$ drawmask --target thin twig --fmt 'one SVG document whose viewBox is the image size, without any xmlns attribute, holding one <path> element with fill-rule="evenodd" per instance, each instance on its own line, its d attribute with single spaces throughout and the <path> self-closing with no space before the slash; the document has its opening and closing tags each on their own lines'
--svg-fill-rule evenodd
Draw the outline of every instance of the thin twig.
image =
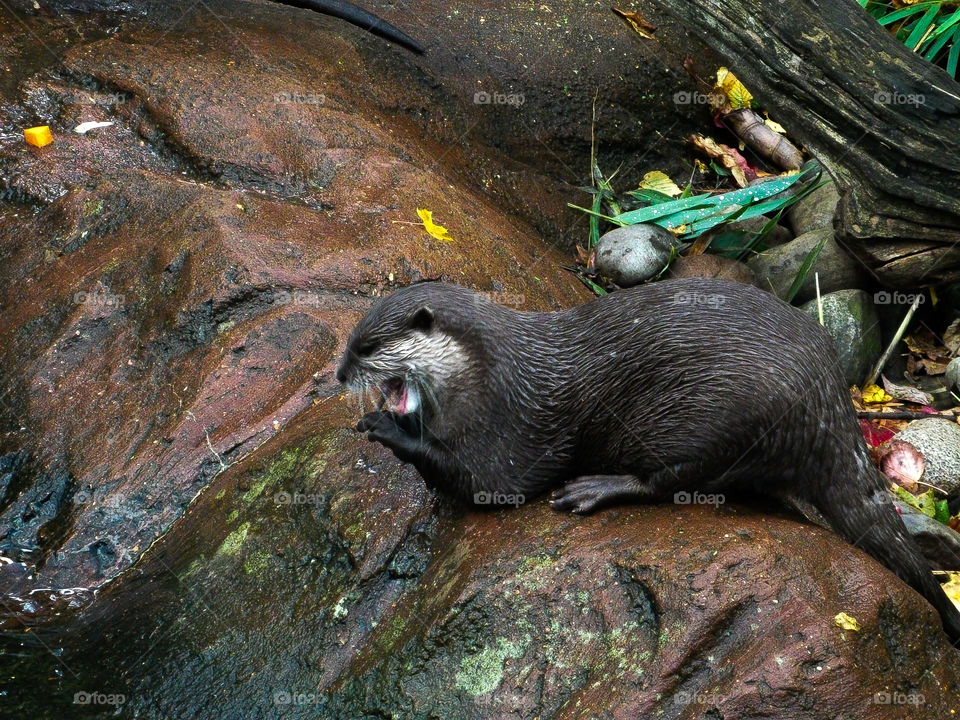
<svg viewBox="0 0 960 720">
<path fill-rule="evenodd" d="M 959 413 L 955 410 L 947 410 L 936 413 L 929 413 L 918 411 L 894 411 L 890 412 L 876 411 L 857 411 L 856 416 L 863 419 L 880 419 L 903 420 L 921 419 L 933 417 L 957 417 Z"/>
<path fill-rule="evenodd" d="M 862 386 L 867 387 L 874 384 L 894 351 L 896 344 L 900 341 L 916 310 L 924 297 L 920 292 L 915 299 L 890 343 L 885 351 Z"/>
</svg>

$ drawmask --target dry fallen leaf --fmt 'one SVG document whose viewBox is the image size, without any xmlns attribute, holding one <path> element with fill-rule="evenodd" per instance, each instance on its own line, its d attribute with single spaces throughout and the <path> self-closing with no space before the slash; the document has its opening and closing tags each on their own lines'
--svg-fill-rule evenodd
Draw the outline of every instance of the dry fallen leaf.
<svg viewBox="0 0 960 720">
<path fill-rule="evenodd" d="M 714 90 L 718 91 L 727 97 L 730 108 L 734 110 L 742 108 L 747 108 L 751 107 L 753 98 L 751 94 L 741 82 L 725 67 L 720 67 L 717 72 L 717 83 Z"/>
<path fill-rule="evenodd" d="M 646 39 L 654 39 L 653 34 L 656 30 L 656 27 L 650 23 L 638 13 L 631 11 L 627 12 L 616 8 L 611 8 L 613 12 L 626 22 L 637 34 Z"/>
<path fill-rule="evenodd" d="M 691 139 L 692 143 L 709 156 L 720 162 L 723 167 L 730 171 L 739 187 L 747 187 L 750 180 L 755 178 L 756 174 L 749 166 L 746 160 L 738 151 L 723 144 L 717 142 L 711 138 L 696 133 Z"/>
<path fill-rule="evenodd" d="M 417 209 L 417 213 L 423 222 L 424 229 L 432 236 L 440 240 L 449 242 L 453 242 L 453 238 L 449 234 L 445 227 L 435 224 L 432 219 L 432 211 L 424 209 Z"/>
<path fill-rule="evenodd" d="M 898 385 L 889 381 L 885 376 L 881 375 L 884 390 L 896 399 L 923 405 L 931 405 L 933 402 L 933 396 L 914 387 L 906 385 Z"/>
<path fill-rule="evenodd" d="M 671 197 L 677 197 L 683 192 L 666 174 L 660 171 L 652 171 L 645 174 L 639 185 L 639 189 L 649 189 Z"/>
<path fill-rule="evenodd" d="M 886 476 L 911 493 L 916 493 L 919 487 L 918 482 L 922 476 L 925 468 L 925 460 L 923 455 L 912 445 L 904 441 L 895 440 L 883 449 L 880 459 L 880 469 Z"/>
</svg>

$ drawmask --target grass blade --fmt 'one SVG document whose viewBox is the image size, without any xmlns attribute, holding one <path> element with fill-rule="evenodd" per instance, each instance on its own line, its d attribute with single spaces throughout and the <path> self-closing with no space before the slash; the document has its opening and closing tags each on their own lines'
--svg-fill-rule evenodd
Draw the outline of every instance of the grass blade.
<svg viewBox="0 0 960 720">
<path fill-rule="evenodd" d="M 818 244 L 807 254 L 785 298 L 785 302 L 790 303 L 799 291 L 810 270 L 831 235 L 825 234 Z"/>
</svg>

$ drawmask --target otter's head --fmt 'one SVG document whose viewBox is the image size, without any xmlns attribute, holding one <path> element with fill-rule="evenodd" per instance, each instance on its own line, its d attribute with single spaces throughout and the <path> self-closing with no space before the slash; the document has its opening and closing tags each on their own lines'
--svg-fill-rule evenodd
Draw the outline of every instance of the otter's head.
<svg viewBox="0 0 960 720">
<path fill-rule="evenodd" d="M 399 289 L 376 303 L 351 333 L 343 358 L 336 372 L 337 380 L 358 394 L 377 386 L 384 397 L 380 408 L 401 414 L 418 413 L 433 416 L 449 395 L 453 382 L 472 365 L 464 336 L 470 333 L 469 324 L 464 325 L 464 307 L 469 311 L 476 306 L 478 296 L 462 288 L 434 283 L 424 283 Z"/>
</svg>

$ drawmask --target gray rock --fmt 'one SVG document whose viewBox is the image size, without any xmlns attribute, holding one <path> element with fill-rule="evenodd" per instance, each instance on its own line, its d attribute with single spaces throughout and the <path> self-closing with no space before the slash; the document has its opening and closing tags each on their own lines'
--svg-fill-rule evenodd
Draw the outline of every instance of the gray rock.
<svg viewBox="0 0 960 720">
<path fill-rule="evenodd" d="M 960 566 L 960 534 L 923 513 L 916 508 L 898 499 L 893 500 L 899 511 L 909 534 L 917 541 L 924 556 L 933 570 L 954 570 Z"/>
<path fill-rule="evenodd" d="M 960 393 L 960 357 L 951 360 L 947 367 L 945 374 L 945 380 L 947 389 L 954 393 Z"/>
<path fill-rule="evenodd" d="M 839 195 L 836 185 L 825 173 L 824 178 L 830 180 L 800 200 L 786 211 L 786 218 L 796 236 L 800 236 L 812 231 L 824 228 L 833 228 L 834 217 L 839 199 Z"/>
<path fill-rule="evenodd" d="M 798 303 L 816 297 L 815 273 L 819 274 L 820 292 L 824 294 L 843 289 L 864 287 L 866 278 L 862 265 L 842 249 L 833 236 L 833 229 L 822 228 L 797 237 L 784 245 L 772 248 L 754 257 L 747 263 L 757 276 L 760 286 L 785 299 L 792 284 L 808 254 L 826 236 L 827 241 L 809 271 L 795 299 Z"/>
<path fill-rule="evenodd" d="M 923 454 L 925 461 L 925 469 L 921 480 L 940 488 L 952 497 L 960 493 L 960 425 L 947 419 L 932 417 L 912 421 L 896 438 L 912 445 Z"/>
<path fill-rule="evenodd" d="M 824 327 L 834 340 L 846 381 L 850 385 L 861 384 L 881 352 L 881 334 L 876 311 L 869 294 L 861 290 L 841 290 L 823 296 Z M 813 300 L 800 308 L 818 320 L 817 302 Z"/>
<path fill-rule="evenodd" d="M 606 233 L 600 239 L 595 250 L 595 264 L 598 271 L 622 287 L 632 286 L 649 279 L 661 271 L 668 263 L 671 253 L 671 248 L 677 244 L 676 238 L 668 231 L 656 225 L 650 224 L 639 224 L 618 228 Z"/>
</svg>

